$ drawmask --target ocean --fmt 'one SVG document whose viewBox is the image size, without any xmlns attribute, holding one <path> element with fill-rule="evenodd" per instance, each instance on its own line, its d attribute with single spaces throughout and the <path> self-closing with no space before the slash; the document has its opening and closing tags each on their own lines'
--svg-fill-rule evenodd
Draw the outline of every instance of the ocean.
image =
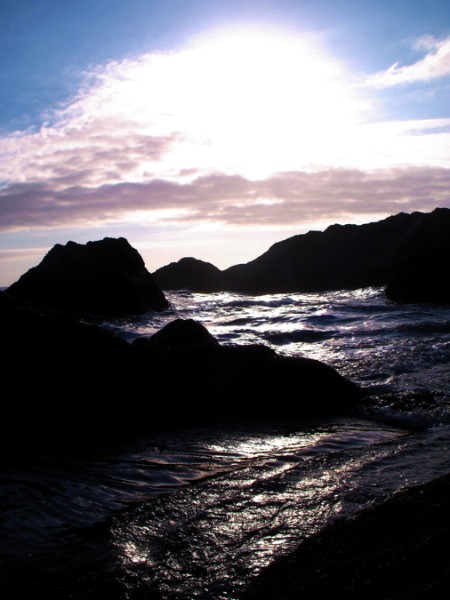
<svg viewBox="0 0 450 600">
<path fill-rule="evenodd" d="M 280 353 L 314 358 L 329 364 L 368 392 L 361 409 L 349 418 L 242 423 L 162 431 L 115 446 L 107 445 L 81 454 L 29 457 L 3 466 L 0 473 L 0 581 L 3 598 L 79 598 L 201 600 L 238 600 L 248 585 L 266 565 L 293 550 L 299 542 L 334 521 L 382 501 L 398 491 L 450 472 L 450 305 L 399 305 L 388 302 L 380 288 L 315 294 L 283 294 L 256 296 L 224 293 L 200 294 L 181 292 L 167 294 L 172 308 L 160 313 L 149 313 L 137 318 L 101 322 L 102 326 L 130 341 L 140 335 L 150 335 L 177 317 L 199 319 L 222 344 L 266 344 Z"/>
</svg>

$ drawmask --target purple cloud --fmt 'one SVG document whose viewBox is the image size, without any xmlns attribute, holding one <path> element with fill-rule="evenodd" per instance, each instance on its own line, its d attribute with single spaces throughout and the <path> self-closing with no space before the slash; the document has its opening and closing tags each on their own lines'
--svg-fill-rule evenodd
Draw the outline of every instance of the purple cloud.
<svg viewBox="0 0 450 600">
<path fill-rule="evenodd" d="M 179 222 L 208 221 L 247 226 L 301 224 L 319 220 L 352 219 L 375 215 L 417 210 L 430 210 L 436 206 L 450 205 L 450 169 L 434 167 L 411 167 L 400 169 L 384 170 L 371 173 L 355 170 L 337 169 L 315 173 L 295 172 L 280 173 L 264 179 L 252 180 L 237 175 L 213 174 L 185 183 L 157 179 L 144 183 L 122 183 L 96 187 L 74 186 L 61 190 L 42 183 L 15 184 L 0 191 L 0 230 L 7 231 L 34 228 L 57 228 L 80 225 L 87 226 L 118 222 L 137 213 L 147 212 L 150 218 L 163 221 L 175 220 Z"/>
</svg>

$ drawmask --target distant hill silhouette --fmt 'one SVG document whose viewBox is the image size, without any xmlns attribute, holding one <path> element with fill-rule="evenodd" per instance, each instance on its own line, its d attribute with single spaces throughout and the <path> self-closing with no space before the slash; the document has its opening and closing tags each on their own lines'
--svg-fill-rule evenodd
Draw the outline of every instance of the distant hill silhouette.
<svg viewBox="0 0 450 600">
<path fill-rule="evenodd" d="M 216 285 L 216 281 L 220 278 L 222 272 L 216 267 L 210 263 L 190 257 L 185 257 L 177 262 L 173 262 L 157 270 L 153 275 L 158 284 L 162 289 L 169 290 L 183 289 L 196 290 L 203 290 L 214 289 Z"/>
<path fill-rule="evenodd" d="M 313 231 L 292 237 L 275 244 L 265 253 L 249 263 L 233 266 L 223 271 L 211 270 L 212 275 L 209 279 L 190 277 L 190 273 L 195 273 L 195 259 L 189 259 L 189 271 L 182 268 L 184 259 L 158 270 L 154 274 L 156 280 L 165 289 L 180 289 L 187 288 L 197 291 L 232 291 L 257 294 L 289 292 L 316 292 L 386 285 L 393 277 L 404 263 L 420 253 L 427 252 L 450 239 L 450 209 L 438 208 L 430 213 L 415 212 L 411 214 L 401 213 L 377 222 L 361 225 L 332 225 L 323 232 Z M 198 271 L 201 266 L 198 260 Z"/>
</svg>

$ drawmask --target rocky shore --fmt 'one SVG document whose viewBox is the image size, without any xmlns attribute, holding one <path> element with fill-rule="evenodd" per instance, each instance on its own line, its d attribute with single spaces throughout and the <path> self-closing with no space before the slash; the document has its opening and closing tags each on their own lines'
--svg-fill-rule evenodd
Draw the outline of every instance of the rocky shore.
<svg viewBox="0 0 450 600">
<path fill-rule="evenodd" d="M 449 511 L 450 507 L 450 474 L 423 486 L 417 487 L 398 494 L 379 506 L 364 511 L 352 519 L 338 521 L 300 545 L 297 551 L 265 569 L 244 596 L 242 600 L 305 600 L 323 598 L 334 600 L 441 600 L 447 596 L 450 584 L 450 552 L 448 542 L 450 531 Z"/>
<path fill-rule="evenodd" d="M 1 293 L 0 298 L 0 326 L 2 334 L 4 385 L 13 392 L 2 399 L 2 445 L 11 452 L 50 449 L 57 453 L 63 445 L 81 446 L 88 440 L 99 441 L 146 433 L 155 428 L 256 418 L 323 416 L 348 413 L 361 397 L 360 390 L 330 367 L 310 359 L 284 357 L 264 346 L 221 346 L 198 322 L 175 320 L 152 338 L 145 337 L 131 345 L 100 328 L 64 313 L 38 307 Z"/>
<path fill-rule="evenodd" d="M 108 241 L 89 247 L 88 253 L 95 250 L 95 260 L 86 259 L 85 250 L 70 244 L 50 252 L 41 266 L 0 295 L 0 327 L 2 335 L 4 387 L 1 434 L 2 462 L 20 454 L 73 452 L 90 445 L 148 433 L 154 429 L 252 419 L 299 418 L 350 414 L 363 398 L 361 390 L 330 367 L 312 360 L 282 356 L 263 346 L 222 346 L 199 322 L 177 319 L 152 336 L 142 336 L 131 345 L 93 324 L 88 315 L 126 314 L 148 310 L 163 310 L 168 302 L 126 240 Z M 245 594 L 242 600 L 287 600 L 315 598 L 385 600 L 436 600 L 446 597 L 450 580 L 450 557 L 447 542 L 449 532 L 450 480 L 450 476 L 399 494 L 381 505 L 365 511 L 352 519 L 338 521 L 322 532 L 303 542 L 295 553 L 264 571 Z M 112 579 L 110 590 L 100 589 L 90 580 L 83 584 L 83 574 L 78 574 L 82 592 L 71 597 L 121 598 Z M 208 265 L 203 272 L 217 274 Z"/>
</svg>

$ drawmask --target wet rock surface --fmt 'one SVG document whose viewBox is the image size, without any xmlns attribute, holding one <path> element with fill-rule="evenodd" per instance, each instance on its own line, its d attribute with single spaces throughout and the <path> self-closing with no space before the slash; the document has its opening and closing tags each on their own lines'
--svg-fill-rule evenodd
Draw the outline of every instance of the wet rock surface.
<svg viewBox="0 0 450 600">
<path fill-rule="evenodd" d="M 330 600 L 346 599 L 391 600 L 436 600 L 446 597 L 450 580 L 450 552 L 447 542 L 450 531 L 448 512 L 450 504 L 450 475 L 422 486 L 400 493 L 376 508 L 366 510 L 353 519 L 340 521 L 302 543 L 297 551 L 267 569 L 244 596 L 244 600 L 288 600 L 326 598 Z"/>
</svg>

